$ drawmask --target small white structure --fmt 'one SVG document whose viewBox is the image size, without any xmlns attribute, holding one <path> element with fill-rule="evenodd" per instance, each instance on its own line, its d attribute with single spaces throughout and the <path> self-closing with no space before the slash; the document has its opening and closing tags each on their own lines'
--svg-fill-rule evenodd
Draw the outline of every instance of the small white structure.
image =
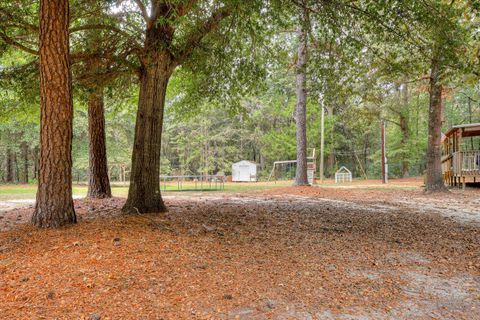
<svg viewBox="0 0 480 320">
<path fill-rule="evenodd" d="M 232 181 L 235 182 L 253 182 L 257 181 L 257 164 L 253 162 L 245 160 L 244 160 L 237 162 L 232 165 Z"/>
<path fill-rule="evenodd" d="M 348 182 L 352 182 L 352 174 L 350 170 L 349 170 L 344 166 L 342 166 L 335 174 L 335 183 L 341 183 Z"/>
</svg>

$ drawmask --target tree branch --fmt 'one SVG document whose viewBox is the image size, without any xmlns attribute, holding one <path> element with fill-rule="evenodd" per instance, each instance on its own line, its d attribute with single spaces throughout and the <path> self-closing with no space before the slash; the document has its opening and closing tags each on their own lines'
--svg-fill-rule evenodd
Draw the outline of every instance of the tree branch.
<svg viewBox="0 0 480 320">
<path fill-rule="evenodd" d="M 118 77 L 125 75 L 131 75 L 132 71 L 128 69 L 119 69 L 117 70 L 108 70 L 103 72 L 97 73 L 99 72 L 85 73 L 81 74 L 74 79 L 80 82 L 85 86 L 89 87 L 100 86 L 104 86 Z"/>
<path fill-rule="evenodd" d="M 387 108 L 391 111 L 397 114 L 397 115 L 401 115 L 401 112 L 397 110 L 392 106 L 391 105 L 387 105 Z"/>
<path fill-rule="evenodd" d="M 400 123 L 397 122 L 390 119 L 384 118 L 385 121 L 392 123 L 400 127 L 401 127 Z"/>
<path fill-rule="evenodd" d="M 199 0 L 192 0 L 184 1 L 181 3 L 176 5 L 172 3 L 159 0 L 153 0 L 152 9 L 152 14 L 150 20 L 153 22 L 157 20 L 161 16 L 167 19 L 171 19 L 175 20 L 177 18 L 184 16 L 189 13 L 192 8 Z"/>
<path fill-rule="evenodd" d="M 21 28 L 25 30 L 29 30 L 36 33 L 40 32 L 38 26 L 29 23 L 21 19 L 17 16 L 14 15 L 8 11 L 2 8 L 0 8 L 0 17 L 5 17 L 7 21 L 8 21 L 12 24 L 10 26 Z"/>
<path fill-rule="evenodd" d="M 209 33 L 217 28 L 222 20 L 227 17 L 231 15 L 231 11 L 224 7 L 217 10 L 206 20 L 197 27 L 197 30 L 188 35 L 186 42 L 181 50 L 175 55 L 174 62 L 175 65 L 179 65 L 189 58 L 193 52 L 195 48 L 199 46 L 204 37 Z"/>
<path fill-rule="evenodd" d="M 112 55 L 108 57 L 102 56 L 101 54 L 95 53 L 85 52 L 79 51 L 81 52 L 75 52 L 70 54 L 70 58 L 73 64 L 80 62 L 85 62 L 89 60 L 103 58 L 112 62 L 116 62 L 129 68 L 132 72 L 137 73 L 139 72 L 139 67 L 131 62 L 127 58 L 130 53 L 137 50 L 133 48 L 120 55 Z"/>
<path fill-rule="evenodd" d="M 133 38 L 129 33 L 122 30 L 114 26 L 109 25 L 97 24 L 89 24 L 80 26 L 76 27 L 73 27 L 69 29 L 69 34 L 81 31 L 92 30 L 105 30 L 112 31 L 116 33 L 120 34 L 128 38 Z"/>
<path fill-rule="evenodd" d="M 2 31 L 1 33 L 0 31 L 0 38 L 7 44 L 17 48 L 33 55 L 39 55 L 39 52 L 20 43 L 13 39 L 8 36 Z"/>
<path fill-rule="evenodd" d="M 176 5 L 175 7 L 176 15 L 177 17 L 181 17 L 186 15 L 198 1 L 199 0 L 188 0 L 190 1 L 185 1 L 184 3 Z"/>
<path fill-rule="evenodd" d="M 149 17 L 148 13 L 145 6 L 141 0 L 134 0 L 141 12 L 141 14 L 143 17 L 146 23 L 149 24 L 151 21 Z"/>
<path fill-rule="evenodd" d="M 169 3 L 165 3 L 159 0 L 152 0 L 151 12 L 150 23 L 154 22 L 158 19 L 161 14 L 165 16 L 171 8 L 171 6 Z M 163 12 L 163 14 L 162 14 L 162 10 Z"/>
</svg>

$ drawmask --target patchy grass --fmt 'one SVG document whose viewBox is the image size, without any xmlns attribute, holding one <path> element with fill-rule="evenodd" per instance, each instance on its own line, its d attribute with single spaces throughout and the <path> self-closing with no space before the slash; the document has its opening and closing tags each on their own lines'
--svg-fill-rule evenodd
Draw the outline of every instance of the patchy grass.
<svg viewBox="0 0 480 320">
<path fill-rule="evenodd" d="M 294 181 L 279 181 L 275 182 L 237 183 L 225 183 L 223 190 L 218 183 L 216 189 L 214 182 L 210 187 L 210 184 L 204 184 L 202 189 L 202 183 L 184 182 L 179 190 L 179 184 L 175 182 L 170 182 L 165 185 L 161 183 L 161 191 L 165 193 L 181 193 L 187 195 L 190 193 L 209 192 L 221 193 L 225 192 L 229 193 L 234 192 L 244 192 L 260 190 L 266 190 L 292 186 Z M 326 180 L 321 186 L 322 188 L 341 189 L 388 190 L 418 190 L 423 182 L 422 178 L 412 178 L 410 179 L 403 179 L 391 180 L 389 184 L 383 185 L 379 180 L 356 180 L 352 183 L 339 184 L 335 184 L 333 180 Z M 0 201 L 28 199 L 34 199 L 37 189 L 37 185 L 4 185 L 0 187 Z M 114 197 L 126 197 L 128 193 L 128 187 L 117 183 L 112 183 L 112 192 Z M 87 194 L 87 186 L 84 184 L 77 184 L 73 186 L 73 195 L 78 198 L 83 197 Z"/>
<path fill-rule="evenodd" d="M 224 188 L 221 188 L 219 183 L 215 189 L 215 184 L 206 184 L 203 186 L 199 183 L 182 183 L 180 190 L 177 183 L 168 183 L 165 187 L 162 183 L 161 187 L 161 191 L 165 193 L 182 193 L 217 192 L 240 192 L 256 190 L 265 190 L 274 188 L 290 186 L 293 183 L 289 181 L 284 181 L 276 183 L 226 183 Z M 30 199 L 34 199 L 36 194 L 37 189 L 37 185 L 9 185 L 5 186 L 0 186 L 0 201 Z M 77 198 L 85 197 L 87 193 L 87 186 L 83 185 L 73 185 L 73 196 Z M 126 197 L 128 193 L 128 187 L 113 185 L 112 188 L 112 194 L 116 197 Z"/>
<path fill-rule="evenodd" d="M 19 200 L 24 199 L 34 199 L 36 195 L 37 189 L 37 185 L 8 185 L 6 186 L 0 186 L 0 201 L 12 200 L 19 199 Z M 82 186 L 73 186 L 73 195 L 77 197 L 84 197 L 87 192 L 87 188 Z"/>
</svg>

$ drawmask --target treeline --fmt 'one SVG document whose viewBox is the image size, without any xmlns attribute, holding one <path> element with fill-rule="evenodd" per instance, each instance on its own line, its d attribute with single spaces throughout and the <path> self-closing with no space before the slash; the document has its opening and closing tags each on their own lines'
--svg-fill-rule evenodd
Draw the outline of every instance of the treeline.
<svg viewBox="0 0 480 320">
<path fill-rule="evenodd" d="M 3 133 L 2 141 L 7 140 L 14 141 L 18 138 L 20 138 L 21 143 L 8 143 L 2 144 L 2 149 L 0 153 L 0 160 L 2 164 L 2 168 L 0 170 L 0 181 L 4 184 L 27 184 L 31 182 L 36 181 L 38 172 L 38 164 L 39 150 L 38 145 L 32 148 L 31 149 L 32 141 L 23 140 L 22 137 L 14 136 L 7 133 Z"/>
<path fill-rule="evenodd" d="M 274 161 L 295 159 L 295 127 L 293 113 L 295 97 L 279 95 L 276 99 L 268 99 L 264 96 L 246 98 L 243 102 L 244 112 L 239 115 L 231 115 L 226 110 L 203 107 L 187 117 L 173 107 L 167 107 L 162 143 L 160 174 L 167 175 L 231 174 L 231 163 L 244 159 L 259 163 L 260 179 L 268 179 Z M 328 178 L 343 164 L 358 178 L 380 178 L 380 120 L 385 118 L 387 125 L 387 152 L 390 178 L 423 175 L 426 168 L 425 154 L 428 119 L 428 93 L 424 85 L 416 83 L 392 85 L 392 91 L 383 106 L 367 105 L 332 106 L 326 111 L 325 134 L 325 173 Z M 0 175 L 1 183 L 36 183 L 38 166 L 38 125 L 22 126 L 15 122 L 2 122 L 0 160 L 2 164 Z M 121 181 L 120 165 L 125 165 L 128 181 L 130 156 L 133 142 L 134 115 L 130 110 L 134 108 L 127 99 L 120 108 L 118 99 L 105 99 L 106 141 L 111 181 Z M 480 91 L 478 87 L 465 85 L 449 91 L 444 97 L 445 111 L 444 131 L 453 125 L 480 121 Z M 89 153 L 87 106 L 76 103 L 73 145 L 73 181 L 84 183 L 88 181 Z M 307 126 L 309 148 L 316 148 L 317 156 L 320 148 L 320 105 L 311 100 L 307 107 Z M 289 103 L 281 103 L 283 98 Z"/>
<path fill-rule="evenodd" d="M 72 182 L 76 169 L 78 180 L 88 161 L 88 197 L 110 197 L 109 165 L 118 161 L 129 166 L 129 194 L 123 209 L 125 213 L 161 212 L 166 210 L 160 191 L 159 180 L 161 170 L 205 173 L 226 172 L 234 158 L 247 158 L 257 161 L 266 171 L 271 160 L 297 159 L 295 182 L 298 186 L 307 184 L 307 149 L 318 145 L 319 106 L 327 110 L 327 162 L 330 174 L 343 163 L 355 170 L 356 177 L 378 173 L 378 122 L 383 119 L 389 123 L 390 146 L 394 174 L 405 176 L 422 172 L 426 167 L 426 190 L 444 191 L 440 149 L 441 133 L 447 100 L 454 107 L 458 105 L 458 96 L 468 91 L 471 119 L 474 115 L 471 102 L 477 100 L 479 76 L 478 46 L 479 5 L 474 1 L 320 1 L 300 0 L 204 1 L 200 0 L 111 2 L 93 0 L 0 1 L 0 35 L 2 150 L 7 176 L 11 176 L 12 158 L 17 165 L 21 142 L 31 142 L 30 149 L 39 148 L 37 179 L 39 187 L 32 223 L 42 227 L 56 227 L 77 221 L 72 199 Z M 14 132 L 39 132 L 38 139 L 14 136 Z M 421 149 L 426 149 L 424 162 Z"/>
</svg>

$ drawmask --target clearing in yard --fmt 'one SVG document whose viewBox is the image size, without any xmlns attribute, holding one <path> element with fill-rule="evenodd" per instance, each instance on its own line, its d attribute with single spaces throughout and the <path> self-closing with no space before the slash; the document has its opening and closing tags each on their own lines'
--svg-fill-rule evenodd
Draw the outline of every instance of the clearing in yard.
<svg viewBox="0 0 480 320">
<path fill-rule="evenodd" d="M 41 319 L 86 319 L 97 316 L 108 319 L 480 319 L 480 237 L 479 190 L 471 189 L 464 192 L 454 190 L 447 195 L 426 195 L 418 188 L 410 190 L 416 183 L 407 182 L 408 188 L 368 187 L 343 188 L 289 187 L 233 193 L 173 193 L 166 196 L 169 212 L 162 214 L 125 216 L 119 211 L 125 199 L 93 200 L 74 200 L 79 219 L 79 224 L 56 230 L 40 230 L 24 224 L 31 214 L 31 207 L 1 213 L 0 252 L 0 309 L 4 318 Z"/>
<path fill-rule="evenodd" d="M 451 319 L 480 320 L 480 189 L 469 188 L 480 185 L 480 1 L 474 1 L 220 0 L 35 0 L 0 0 L 0 319 L 166 320 L 171 319 L 386 320 Z"/>
</svg>

